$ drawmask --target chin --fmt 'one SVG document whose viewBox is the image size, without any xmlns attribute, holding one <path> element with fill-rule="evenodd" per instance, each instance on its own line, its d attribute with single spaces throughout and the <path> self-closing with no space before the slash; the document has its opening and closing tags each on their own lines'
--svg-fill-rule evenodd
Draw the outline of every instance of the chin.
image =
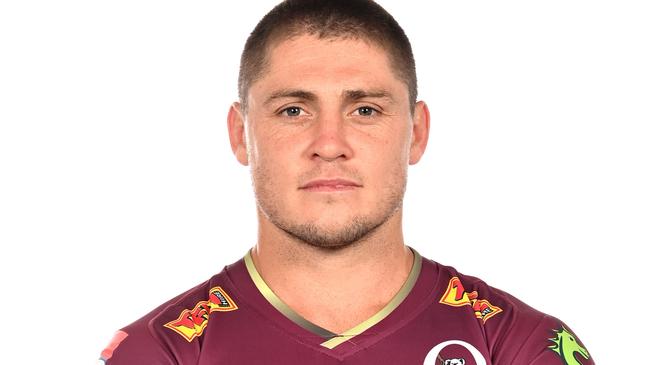
<svg viewBox="0 0 649 365">
<path fill-rule="evenodd" d="M 357 216 L 344 220 L 339 223 L 330 223 L 326 224 L 321 221 L 317 223 L 289 223 L 283 224 L 275 221 L 275 225 L 292 237 L 304 243 L 318 248 L 337 249 L 346 247 L 363 240 L 368 237 L 380 226 L 386 221 L 384 220 L 375 220 Z"/>
</svg>

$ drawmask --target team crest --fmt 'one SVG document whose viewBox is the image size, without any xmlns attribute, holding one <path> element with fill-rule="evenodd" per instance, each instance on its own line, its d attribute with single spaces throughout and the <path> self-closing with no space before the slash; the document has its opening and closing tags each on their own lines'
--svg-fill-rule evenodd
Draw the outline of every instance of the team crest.
<svg viewBox="0 0 649 365">
<path fill-rule="evenodd" d="M 477 291 L 467 292 L 464 288 L 458 277 L 453 277 L 449 282 L 447 289 L 440 301 L 440 303 L 455 307 L 467 306 L 471 306 L 474 311 L 476 318 L 480 319 L 484 322 L 501 312 L 502 312 L 502 309 L 492 304 L 487 299 L 479 299 L 479 295 Z"/>
<path fill-rule="evenodd" d="M 465 365 L 466 362 L 464 358 L 455 358 L 453 359 L 445 359 L 442 363 L 442 365 Z"/>
<path fill-rule="evenodd" d="M 486 359 L 474 345 L 461 340 L 448 340 L 434 346 L 428 353 L 424 361 L 423 365 L 463 365 L 467 364 L 476 365 L 487 365 Z M 444 359 L 442 354 L 447 348 L 451 350 L 452 355 L 444 355 Z"/>
<path fill-rule="evenodd" d="M 588 352 L 585 347 L 584 347 L 578 343 L 574 335 L 573 335 L 563 327 L 559 330 L 554 330 L 556 337 L 548 339 L 553 343 L 548 348 L 560 356 L 564 365 L 583 365 L 576 357 L 575 354 L 577 353 L 584 357 L 586 360 L 590 357 Z"/>
<path fill-rule="evenodd" d="M 190 342 L 195 338 L 201 336 L 207 326 L 210 314 L 213 312 L 223 312 L 232 311 L 238 309 L 236 304 L 222 288 L 217 286 L 213 288 L 209 291 L 209 300 L 198 302 L 192 310 L 184 309 L 177 319 L 169 322 L 163 326 L 174 331 Z"/>
</svg>

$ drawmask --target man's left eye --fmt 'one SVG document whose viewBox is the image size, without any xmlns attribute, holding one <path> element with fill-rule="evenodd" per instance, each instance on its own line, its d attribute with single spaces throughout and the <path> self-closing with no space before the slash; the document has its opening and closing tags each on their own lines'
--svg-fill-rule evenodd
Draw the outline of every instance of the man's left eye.
<svg viewBox="0 0 649 365">
<path fill-rule="evenodd" d="M 353 115 L 367 116 L 371 116 L 375 114 L 377 111 L 377 110 L 371 107 L 367 106 L 357 108 L 354 112 Z"/>
</svg>

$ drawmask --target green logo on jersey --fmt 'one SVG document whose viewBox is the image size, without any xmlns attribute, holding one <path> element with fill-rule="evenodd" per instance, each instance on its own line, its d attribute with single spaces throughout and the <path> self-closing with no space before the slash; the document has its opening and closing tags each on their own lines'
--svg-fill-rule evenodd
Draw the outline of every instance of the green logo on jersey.
<svg viewBox="0 0 649 365">
<path fill-rule="evenodd" d="M 581 354 L 585 359 L 589 359 L 589 354 L 587 350 L 577 342 L 574 335 L 569 332 L 563 327 L 559 330 L 554 330 L 556 337 L 548 339 L 554 343 L 548 347 L 550 349 L 558 354 L 562 359 L 564 365 L 582 365 L 580 361 L 577 360 L 574 354 L 577 353 Z"/>
</svg>

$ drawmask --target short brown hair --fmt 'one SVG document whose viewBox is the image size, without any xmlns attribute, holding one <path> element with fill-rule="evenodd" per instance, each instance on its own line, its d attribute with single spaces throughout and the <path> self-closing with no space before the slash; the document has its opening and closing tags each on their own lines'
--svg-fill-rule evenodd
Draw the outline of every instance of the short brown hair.
<svg viewBox="0 0 649 365">
<path fill-rule="evenodd" d="M 302 34 L 314 35 L 321 39 L 336 38 L 349 38 L 366 40 L 385 49 L 396 75 L 407 85 L 411 107 L 413 111 L 417 95 L 417 84 L 415 63 L 410 43 L 404 31 L 390 14 L 378 4 L 370 0 L 284 0 L 264 16 L 247 39 L 241 58 L 238 85 L 239 96 L 244 112 L 247 108 L 247 96 L 250 86 L 261 77 L 268 64 L 267 51 L 272 44 Z"/>
</svg>

